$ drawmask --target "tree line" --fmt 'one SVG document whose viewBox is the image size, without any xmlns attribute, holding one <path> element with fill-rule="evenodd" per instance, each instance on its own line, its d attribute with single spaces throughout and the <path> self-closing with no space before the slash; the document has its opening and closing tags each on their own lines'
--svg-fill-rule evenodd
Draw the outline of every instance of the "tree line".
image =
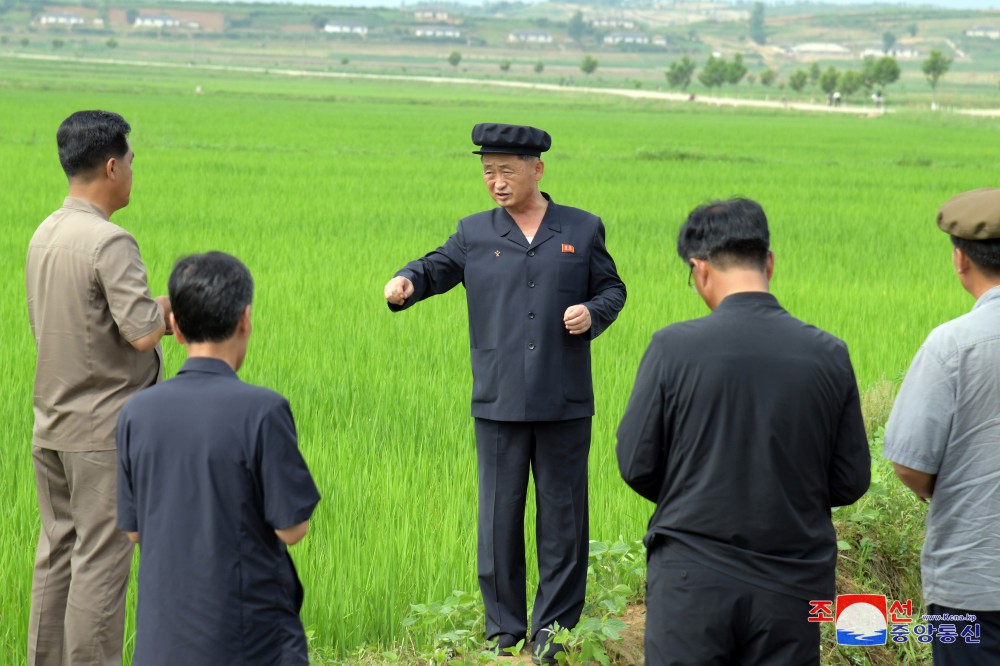
<svg viewBox="0 0 1000 666">
<path fill-rule="evenodd" d="M 818 62 L 813 62 L 810 67 L 797 69 L 783 81 L 779 81 L 777 71 L 772 68 L 766 68 L 758 73 L 751 73 L 745 63 L 742 54 L 737 53 L 729 60 L 717 55 L 711 55 L 698 71 L 698 65 L 688 56 L 671 63 L 665 74 L 669 87 L 686 91 L 695 78 L 705 87 L 721 89 L 726 84 L 735 86 L 746 80 L 750 85 L 758 81 L 767 88 L 776 85 L 783 91 L 786 87 L 799 94 L 809 85 L 817 87 L 829 96 L 838 93 L 847 98 L 863 90 L 869 93 L 876 89 L 883 94 L 886 87 L 897 81 L 902 73 L 900 67 L 894 58 L 890 56 L 865 58 L 858 69 L 839 70 L 831 65 L 824 70 Z M 935 49 L 922 64 L 921 70 L 935 92 L 939 81 L 950 69 L 953 60 Z"/>
</svg>

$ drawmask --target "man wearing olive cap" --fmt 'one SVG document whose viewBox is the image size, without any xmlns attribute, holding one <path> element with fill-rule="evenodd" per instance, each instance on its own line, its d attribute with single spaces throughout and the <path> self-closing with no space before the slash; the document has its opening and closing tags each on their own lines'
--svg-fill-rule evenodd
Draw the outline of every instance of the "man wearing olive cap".
<svg viewBox="0 0 1000 666">
<path fill-rule="evenodd" d="M 1000 663 L 1000 189 L 979 189 L 956 196 L 942 206 L 936 222 L 952 238 L 952 261 L 962 287 L 977 300 L 971 311 L 934 329 L 919 349 L 904 380 L 886 428 L 884 453 L 903 483 L 924 500 L 932 500 L 926 519 L 926 536 L 921 559 L 922 587 L 928 615 L 943 617 L 934 622 L 933 658 L 935 664 L 973 666 Z"/>
<path fill-rule="evenodd" d="M 574 627 L 584 604 L 588 553 L 587 465 L 594 403 L 588 345 L 614 321 L 626 301 L 626 289 L 604 244 L 605 230 L 600 218 L 584 211 L 557 204 L 538 187 L 545 168 L 539 156 L 551 146 L 549 134 L 533 127 L 484 123 L 472 129 L 488 192 L 499 207 L 461 219 L 456 232 L 440 248 L 404 266 L 385 287 L 384 294 L 391 310 L 398 311 L 463 283 L 466 289 L 473 375 L 472 414 L 475 418 L 479 479 L 478 575 L 486 609 L 486 636 L 503 652 L 527 637 L 523 520 L 529 472 L 534 476 L 537 506 L 536 534 L 540 580 L 534 603 L 531 627 L 535 663 L 554 663 L 559 646 L 549 640 L 551 626 Z"/>
</svg>

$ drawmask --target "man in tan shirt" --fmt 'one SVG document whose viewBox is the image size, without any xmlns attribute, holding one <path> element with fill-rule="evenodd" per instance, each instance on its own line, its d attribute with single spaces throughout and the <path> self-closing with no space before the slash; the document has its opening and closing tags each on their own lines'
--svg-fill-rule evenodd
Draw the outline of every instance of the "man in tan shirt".
<svg viewBox="0 0 1000 666">
<path fill-rule="evenodd" d="M 115 428 L 119 410 L 134 393 L 162 379 L 160 339 L 165 333 L 170 307 L 167 297 L 151 298 L 137 243 L 130 233 L 108 221 L 111 215 L 128 204 L 131 189 L 133 152 L 127 138 L 131 127 L 120 115 L 104 111 L 80 111 L 67 118 L 57 131 L 58 156 L 69 181 L 69 194 L 62 207 L 40 224 L 29 245 L 26 267 L 27 305 L 38 353 L 33 396 L 34 413 L 33 456 L 41 525 L 34 572 L 28 640 L 28 665 L 113 665 L 121 664 L 126 591 L 134 546 L 116 527 L 116 473 Z"/>
</svg>

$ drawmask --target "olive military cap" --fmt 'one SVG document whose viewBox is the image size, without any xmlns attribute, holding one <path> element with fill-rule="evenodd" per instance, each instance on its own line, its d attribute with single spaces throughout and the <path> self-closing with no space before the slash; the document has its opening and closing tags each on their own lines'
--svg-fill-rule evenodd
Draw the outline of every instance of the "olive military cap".
<svg viewBox="0 0 1000 666">
<path fill-rule="evenodd" d="M 475 125 L 472 131 L 472 142 L 482 148 L 472 153 L 477 154 L 499 153 L 540 157 L 541 153 L 547 151 L 551 145 L 551 136 L 546 132 L 535 127 L 493 123 L 480 123 Z"/>
<path fill-rule="evenodd" d="M 952 198 L 942 205 L 937 216 L 937 223 L 940 229 L 953 236 L 969 240 L 987 240 L 1000 238 L 1000 188 L 982 188 L 960 194 Z"/>
</svg>

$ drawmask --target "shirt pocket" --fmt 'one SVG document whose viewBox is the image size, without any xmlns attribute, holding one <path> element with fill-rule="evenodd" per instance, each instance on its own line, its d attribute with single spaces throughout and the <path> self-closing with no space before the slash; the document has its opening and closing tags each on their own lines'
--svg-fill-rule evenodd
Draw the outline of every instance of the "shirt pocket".
<svg viewBox="0 0 1000 666">
<path fill-rule="evenodd" d="M 585 296 L 589 282 L 589 265 L 583 258 L 572 257 L 562 257 L 558 262 L 558 287 L 559 291 Z"/>
</svg>

